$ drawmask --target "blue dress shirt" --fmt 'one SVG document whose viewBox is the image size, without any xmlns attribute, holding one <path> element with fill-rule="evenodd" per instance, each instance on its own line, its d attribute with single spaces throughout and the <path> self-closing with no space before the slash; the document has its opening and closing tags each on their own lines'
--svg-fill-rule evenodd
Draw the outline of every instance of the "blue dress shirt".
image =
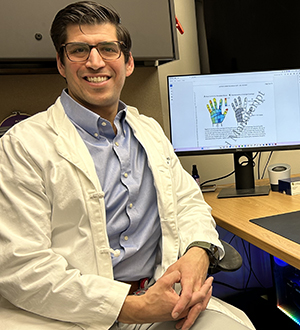
<svg viewBox="0 0 300 330">
<path fill-rule="evenodd" d="M 117 131 L 116 135 L 110 122 L 77 103 L 69 96 L 66 89 L 61 96 L 61 101 L 67 115 L 74 125 L 85 143 L 94 161 L 97 174 L 105 196 L 107 231 L 111 249 L 120 250 L 120 255 L 116 257 L 112 255 L 112 260 L 115 280 L 124 281 L 133 281 L 152 276 L 155 264 L 159 241 L 161 237 L 161 230 L 158 212 L 156 192 L 154 185 L 152 173 L 148 165 L 147 156 L 143 147 L 135 137 L 126 119 L 126 105 L 120 101 L 118 113 L 114 121 Z"/>
</svg>

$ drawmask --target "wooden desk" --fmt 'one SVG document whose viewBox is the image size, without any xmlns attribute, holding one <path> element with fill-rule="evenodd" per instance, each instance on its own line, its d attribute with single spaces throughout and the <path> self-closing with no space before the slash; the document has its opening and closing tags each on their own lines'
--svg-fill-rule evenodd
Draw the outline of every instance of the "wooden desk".
<svg viewBox="0 0 300 330">
<path fill-rule="evenodd" d="M 300 210 L 300 195 L 293 196 L 271 191 L 268 196 L 246 197 L 230 198 L 218 199 L 217 196 L 223 185 L 214 192 L 208 192 L 203 194 L 205 200 L 212 208 L 212 213 L 214 218 L 219 226 L 229 231 L 272 255 L 277 257 L 300 270 L 300 245 L 270 231 L 250 222 L 249 220 L 257 218 Z M 268 184 L 269 180 L 265 179 L 255 183 L 259 185 Z"/>
</svg>

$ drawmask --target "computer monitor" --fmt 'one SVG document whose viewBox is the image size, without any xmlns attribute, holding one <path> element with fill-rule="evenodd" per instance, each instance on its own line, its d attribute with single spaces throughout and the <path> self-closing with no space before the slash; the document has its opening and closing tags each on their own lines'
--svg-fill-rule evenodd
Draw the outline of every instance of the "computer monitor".
<svg viewBox="0 0 300 330">
<path fill-rule="evenodd" d="M 171 141 L 177 156 L 234 153 L 235 183 L 235 188 L 225 190 L 220 193 L 219 197 L 229 197 L 253 195 L 263 195 L 269 193 L 269 186 L 259 187 L 254 184 L 253 156 L 254 152 L 291 149 L 300 149 L 300 70 L 284 70 L 221 74 L 208 74 L 178 75 L 168 76 L 169 113 L 170 121 Z M 246 162 L 242 161 L 246 156 Z"/>
</svg>

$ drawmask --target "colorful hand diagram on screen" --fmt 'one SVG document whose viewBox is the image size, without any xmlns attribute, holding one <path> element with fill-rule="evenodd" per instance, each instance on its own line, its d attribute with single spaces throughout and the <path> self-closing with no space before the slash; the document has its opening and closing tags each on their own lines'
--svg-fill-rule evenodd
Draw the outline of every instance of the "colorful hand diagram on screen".
<svg viewBox="0 0 300 330">
<path fill-rule="evenodd" d="M 235 113 L 236 121 L 239 123 L 243 122 L 244 118 L 244 115 L 247 110 L 247 100 L 246 96 L 244 99 L 244 103 L 242 105 L 242 100 L 240 96 L 236 99 L 233 100 L 235 101 L 231 104 L 233 109 Z"/>
<path fill-rule="evenodd" d="M 223 122 L 228 111 L 227 104 L 227 98 L 224 99 L 226 110 L 222 114 L 223 99 L 220 99 L 219 102 L 219 107 L 217 106 L 217 102 L 215 98 L 213 99 L 213 103 L 210 99 L 209 104 L 207 104 L 207 108 L 210 113 L 212 124 L 220 124 Z"/>
</svg>

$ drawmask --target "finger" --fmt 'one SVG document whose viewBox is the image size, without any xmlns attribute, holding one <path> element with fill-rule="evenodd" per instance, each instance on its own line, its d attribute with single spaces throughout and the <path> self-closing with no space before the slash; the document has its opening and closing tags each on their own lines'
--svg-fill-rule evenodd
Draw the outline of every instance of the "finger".
<svg viewBox="0 0 300 330">
<path fill-rule="evenodd" d="M 187 282 L 183 285 L 182 286 L 182 291 L 179 299 L 172 312 L 172 317 L 175 319 L 177 319 L 187 307 L 190 303 L 192 298 L 193 292 L 193 288 L 192 283 L 188 282 Z"/>
<path fill-rule="evenodd" d="M 203 299 L 199 302 L 191 307 L 189 313 L 188 318 L 194 319 L 194 320 L 198 317 L 201 312 L 205 310 L 211 298 L 212 294 L 212 287 L 210 287 L 209 291 L 208 291 Z"/>
<path fill-rule="evenodd" d="M 165 283 L 165 285 L 170 286 L 172 287 L 175 283 L 179 283 L 181 279 L 181 275 L 179 271 L 171 271 L 173 272 L 165 273 L 157 282 Z"/>
<path fill-rule="evenodd" d="M 211 276 L 206 278 L 206 273 L 204 276 L 199 278 L 198 280 L 194 285 L 193 292 L 197 291 L 201 290 L 201 289 L 203 286 L 204 285 L 208 287 L 210 287 L 212 285 L 214 278 L 212 277 Z"/>
<path fill-rule="evenodd" d="M 187 330 L 191 328 L 202 311 L 202 309 L 201 304 L 196 304 L 189 312 L 189 313 L 186 318 L 181 321 L 183 321 L 180 326 L 181 329 L 183 330 Z"/>
<path fill-rule="evenodd" d="M 199 291 L 194 292 L 194 293 L 191 300 L 190 300 L 189 308 L 199 303 L 208 302 L 211 296 L 212 288 L 213 278 L 208 278 Z"/>
<path fill-rule="evenodd" d="M 202 302 L 195 305 L 191 308 L 186 318 L 182 320 L 181 319 L 180 328 L 183 330 L 187 330 L 191 328 L 199 316 L 201 312 L 203 312 L 206 308 L 211 297 L 212 293 L 212 286 L 206 296 Z"/>
<path fill-rule="evenodd" d="M 182 291 L 180 298 L 174 308 L 172 312 L 172 316 L 175 320 L 176 319 L 183 313 L 183 311 L 192 306 L 204 300 L 212 287 L 213 277 L 209 277 L 204 283 L 200 289 L 201 290 L 195 292 L 198 294 L 193 294 L 194 290 L 191 283 L 185 283 L 185 285 Z"/>
<path fill-rule="evenodd" d="M 182 319 L 176 323 L 175 328 L 179 330 L 180 329 L 182 329 L 182 327 L 184 324 L 186 320 L 186 317 Z"/>
<path fill-rule="evenodd" d="M 221 98 L 219 101 L 219 110 L 223 109 L 222 108 L 223 99 Z"/>
<path fill-rule="evenodd" d="M 242 100 L 240 96 L 238 98 L 238 102 L 240 108 L 242 105 Z"/>
</svg>

